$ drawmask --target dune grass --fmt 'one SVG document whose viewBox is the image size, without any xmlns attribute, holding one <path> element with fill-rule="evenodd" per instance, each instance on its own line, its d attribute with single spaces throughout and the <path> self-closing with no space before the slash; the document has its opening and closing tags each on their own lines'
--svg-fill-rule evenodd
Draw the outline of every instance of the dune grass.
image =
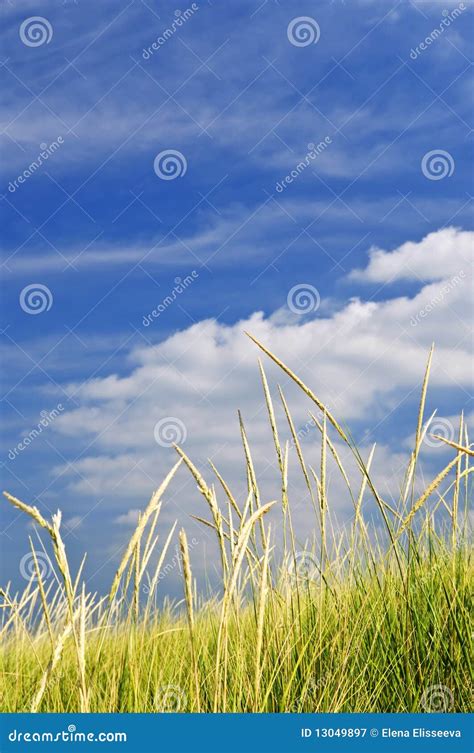
<svg viewBox="0 0 474 753">
<path fill-rule="evenodd" d="M 261 365 L 262 385 L 279 468 L 281 495 L 278 500 L 262 500 L 245 428 L 241 421 L 243 449 L 247 467 L 248 496 L 238 501 L 213 465 L 216 485 L 209 485 L 182 449 L 176 448 L 180 457 L 141 515 L 106 598 L 87 592 L 80 570 L 72 576 L 60 530 L 60 513 L 48 522 L 37 509 L 5 493 L 7 501 L 33 519 L 50 539 L 57 578 L 45 583 L 40 562 L 32 549 L 32 576 L 23 593 L 12 593 L 10 586 L 1 590 L 0 710 L 4 712 L 289 712 L 316 711 L 343 712 L 470 711 L 472 691 L 472 558 L 469 545 L 468 510 L 472 451 L 462 417 L 449 464 L 420 493 L 416 480 L 421 445 L 430 428 L 423 416 L 432 354 L 428 361 L 415 428 L 415 442 L 396 505 L 388 503 L 376 489 L 370 470 L 374 452 L 365 462 L 344 429 L 308 387 L 272 353 L 256 343 L 305 392 L 322 445 L 317 467 L 308 464 L 284 395 L 279 391 L 292 442 L 281 445 L 271 390 Z M 197 518 L 214 532 L 220 553 L 221 585 L 218 595 L 204 603 L 198 594 L 192 570 L 192 555 L 184 529 L 178 534 L 183 578 L 183 608 L 169 604 L 158 610 L 153 605 L 176 526 L 162 540 L 156 534 L 163 496 L 181 464 L 188 466 L 210 514 Z M 294 451 L 316 515 L 315 546 L 302 551 L 295 540 L 287 457 Z M 327 483 L 328 456 L 333 458 L 353 500 L 354 512 L 349 527 L 343 530 L 334 525 Z M 356 487 L 350 482 L 337 449 L 342 443 L 349 447 L 360 473 Z M 381 538 L 363 516 L 368 498 L 375 500 L 385 533 Z M 268 512 L 280 508 L 281 532 Z M 283 539 L 285 551 L 275 545 Z"/>
</svg>

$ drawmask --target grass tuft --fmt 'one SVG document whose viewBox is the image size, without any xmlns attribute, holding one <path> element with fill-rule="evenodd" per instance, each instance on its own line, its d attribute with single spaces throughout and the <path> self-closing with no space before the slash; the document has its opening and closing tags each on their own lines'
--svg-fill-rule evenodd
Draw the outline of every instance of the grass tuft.
<svg viewBox="0 0 474 753">
<path fill-rule="evenodd" d="M 415 443 L 397 501 L 388 504 L 378 491 L 371 474 L 376 447 L 365 462 L 346 431 L 304 382 L 254 337 L 250 338 L 309 398 L 311 424 L 318 429 L 321 446 L 317 472 L 308 462 L 282 389 L 278 390 L 296 459 L 315 515 L 313 545 L 298 548 L 292 518 L 292 485 L 288 475 L 289 443 L 284 444 L 264 366 L 259 363 L 265 404 L 274 446 L 281 500 L 264 502 L 243 419 L 239 416 L 246 471 L 247 496 L 239 502 L 213 463 L 210 468 L 219 481 L 217 493 L 180 447 L 175 449 L 180 457 L 139 517 L 138 524 L 124 552 L 107 596 L 88 593 L 82 575 L 83 561 L 73 580 L 61 534 L 61 513 L 46 521 L 40 511 L 5 492 L 6 501 L 30 517 L 49 535 L 57 577 L 46 586 L 36 552 L 32 549 L 34 572 L 23 593 L 11 593 L 11 586 L 0 590 L 0 711 L 5 712 L 179 712 L 368 712 L 469 711 L 471 702 L 472 598 L 473 567 L 468 525 L 472 449 L 464 419 L 460 418 L 458 441 L 444 440 L 456 455 L 420 492 L 417 476 L 420 450 L 431 420 L 425 421 L 424 412 L 433 352 L 429 353 L 415 429 Z M 161 610 L 156 608 L 156 592 L 177 523 L 168 532 L 159 552 L 156 530 L 164 494 L 181 463 L 188 468 L 212 518 L 194 517 L 214 532 L 221 562 L 221 594 L 203 603 L 198 596 L 185 529 L 179 533 L 185 608 L 165 602 Z M 328 475 L 328 461 L 334 462 L 353 503 L 354 513 L 347 531 L 336 524 Z M 384 529 L 365 516 L 368 495 L 378 510 Z M 354 460 L 360 477 L 355 481 L 342 463 L 345 449 Z M 316 404 L 321 416 L 312 415 Z"/>
</svg>

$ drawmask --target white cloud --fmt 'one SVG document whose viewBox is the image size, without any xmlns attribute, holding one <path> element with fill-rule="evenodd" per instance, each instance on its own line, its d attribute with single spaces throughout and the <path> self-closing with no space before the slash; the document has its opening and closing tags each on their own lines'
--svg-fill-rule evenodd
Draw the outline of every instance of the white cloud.
<svg viewBox="0 0 474 753">
<path fill-rule="evenodd" d="M 388 282 L 398 280 L 436 281 L 445 279 L 463 270 L 467 273 L 472 263 L 472 257 L 474 249 L 474 232 L 463 231 L 453 227 L 449 227 L 428 234 L 420 243 L 408 241 L 390 253 L 378 248 L 371 248 L 370 253 L 370 261 L 367 269 L 354 271 L 350 277 L 370 282 Z"/>
<path fill-rule="evenodd" d="M 467 277 L 445 295 L 439 294 L 446 282 L 429 282 L 413 298 L 398 297 L 381 301 L 352 300 L 325 318 L 300 319 L 284 317 L 282 310 L 268 319 L 260 312 L 230 326 L 212 320 L 202 321 L 155 344 L 144 343 L 132 352 L 130 373 L 126 376 L 112 375 L 69 386 L 80 406 L 58 418 L 52 429 L 77 441 L 82 447 L 82 457 L 74 463 L 74 472 L 60 468 L 70 474 L 70 490 L 90 499 L 91 493 L 110 498 L 110 505 L 145 504 L 149 493 L 174 461 L 174 451 L 164 441 L 156 443 L 155 425 L 166 416 L 176 418 L 185 426 L 185 449 L 198 464 L 212 457 L 238 495 L 244 496 L 245 476 L 236 410 L 242 410 L 261 479 L 268 497 L 278 493 L 278 477 L 257 367 L 258 350 L 244 335 L 244 330 L 251 332 L 297 372 L 340 420 L 354 427 L 376 428 L 406 400 L 416 401 L 431 341 L 437 342 L 431 380 L 432 388 L 443 389 L 452 401 L 453 414 L 462 408 L 473 377 L 468 325 L 472 312 L 470 289 L 471 276 Z M 265 361 L 274 397 L 277 403 L 276 383 L 282 383 L 292 409 L 297 428 L 308 420 L 308 410 L 314 408 L 278 369 Z M 391 258 L 399 259 L 398 272 L 403 273 L 406 265 L 418 268 L 420 256 L 427 247 L 425 239 L 419 243 L 404 244 L 401 257 L 399 251 L 378 253 L 378 269 L 388 267 L 397 274 Z M 201 512 L 185 469 L 179 475 L 170 499 L 180 510 Z M 381 451 L 382 464 L 374 469 L 395 494 L 397 488 L 396 471 L 401 470 L 402 455 L 387 447 Z M 442 231 L 431 235 L 428 248 L 435 250 L 446 237 L 452 239 L 452 249 L 457 248 L 456 237 L 465 245 L 467 233 Z M 438 264 L 438 274 L 448 278 L 458 269 L 459 259 L 453 251 Z M 335 494 L 337 510 L 350 511 L 350 500 Z M 316 463 L 316 431 L 306 441 Z M 283 438 L 288 437 L 281 409 L 276 409 Z M 436 298 L 437 302 L 423 318 L 418 315 Z M 304 500 L 304 491 L 297 481 L 295 495 Z M 300 514 L 306 516 L 307 504 L 302 504 Z M 146 330 L 146 338 L 152 337 L 152 326 Z"/>
<path fill-rule="evenodd" d="M 117 524 L 130 526 L 134 526 L 137 524 L 140 511 L 141 510 L 132 508 L 126 513 L 118 516 L 115 521 Z"/>
</svg>

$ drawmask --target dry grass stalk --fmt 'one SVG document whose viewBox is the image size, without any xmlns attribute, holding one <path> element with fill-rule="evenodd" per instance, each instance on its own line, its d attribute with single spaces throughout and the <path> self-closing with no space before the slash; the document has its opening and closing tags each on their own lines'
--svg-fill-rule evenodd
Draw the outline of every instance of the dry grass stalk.
<svg viewBox="0 0 474 753">
<path fill-rule="evenodd" d="M 410 511 L 398 530 L 396 536 L 397 541 L 403 533 L 408 529 L 415 515 L 423 506 L 426 501 L 452 469 L 458 463 L 458 459 L 456 456 L 435 478 L 424 491 L 420 497 L 414 502 Z"/>
<path fill-rule="evenodd" d="M 263 365 L 260 359 L 258 360 L 261 378 L 269 420 L 271 430 L 277 457 L 278 464 L 282 480 L 282 504 L 284 510 L 288 504 L 287 481 L 287 475 L 285 467 L 285 458 L 282 450 L 278 432 L 272 399 Z"/>
<path fill-rule="evenodd" d="M 210 488 L 206 483 L 204 479 L 198 470 L 189 458 L 180 447 L 175 445 L 176 450 L 191 472 L 196 481 L 199 490 L 206 500 L 210 508 L 216 530 L 218 534 L 222 570 L 224 579 L 226 578 L 228 566 L 227 557 L 225 546 L 225 538 L 222 523 L 222 514 L 217 504 L 214 488 Z"/>
<path fill-rule="evenodd" d="M 246 433 L 241 424 L 249 492 L 241 510 L 228 486 L 212 465 L 226 497 L 221 511 L 214 488 L 208 486 L 188 457 L 179 449 L 211 511 L 212 521 L 194 516 L 217 535 L 223 566 L 223 596 L 199 608 L 185 531 L 179 537 L 186 608 L 186 617 L 165 604 L 158 612 L 154 598 L 158 582 L 169 570 L 162 568 L 177 524 L 169 532 L 151 579 L 147 573 L 148 597 L 142 619 L 138 622 L 138 592 L 159 538 L 155 534 L 163 493 L 178 465 L 155 494 L 139 520 L 114 579 L 107 602 L 87 594 L 81 582 L 84 559 L 73 581 L 60 531 L 60 513 L 48 523 L 38 510 L 6 494 L 11 504 L 26 513 L 50 535 L 61 579 L 45 588 L 38 557 L 33 550 L 37 587 L 30 580 L 21 596 L 1 590 L 0 633 L 7 643 L 6 663 L 0 666 L 1 695 L 9 709 L 60 711 L 76 702 L 80 709 L 147 711 L 154 688 L 170 681 L 179 685 L 189 698 L 189 710 L 248 711 L 327 710 L 398 710 L 393 688 L 416 695 L 419 689 L 444 680 L 439 670 L 447 666 L 457 704 L 465 690 L 470 657 L 467 643 L 468 579 L 471 566 L 466 547 L 471 446 L 462 416 L 456 442 L 447 441 L 456 451 L 456 456 L 406 510 L 406 503 L 413 488 L 420 447 L 431 422 L 423 419 L 432 350 L 424 377 L 413 452 L 404 478 L 398 503 L 389 504 L 379 496 L 371 476 L 375 444 L 366 462 L 346 438 L 362 476 L 357 497 L 354 501 L 340 455 L 328 435 L 330 416 L 307 388 L 301 387 L 323 412 L 321 422 L 311 415 L 322 436 L 319 475 L 306 465 L 300 441 L 281 390 L 282 403 L 308 490 L 313 500 L 311 473 L 315 480 L 319 503 L 323 568 L 316 564 L 315 578 L 305 577 L 305 590 L 290 575 L 286 562 L 298 563 L 290 506 L 287 502 L 289 445 L 282 446 L 266 376 L 260 365 L 267 410 L 281 477 L 283 523 L 290 525 L 291 549 L 284 549 L 284 565 L 273 585 L 271 572 L 272 532 L 263 525 L 263 516 L 276 502 L 260 507 L 260 493 Z M 354 521 L 348 534 L 337 525 L 328 497 L 328 450 L 333 456 L 354 503 Z M 393 545 L 387 549 L 385 534 L 367 528 L 362 511 L 365 489 L 371 489 Z M 450 534 L 445 537 L 435 528 L 437 508 L 445 508 L 452 517 Z M 134 577 L 132 605 L 135 621 L 126 615 L 128 587 Z M 316 701 L 310 694 L 310 681 L 315 675 L 321 683 Z M 60 687 L 52 678 L 62 660 L 65 668 Z M 462 491 L 466 500 L 463 528 L 458 522 Z M 76 653 L 63 649 L 72 633 Z M 30 697 L 31 674 L 38 675 L 40 679 Z M 442 484 L 454 467 L 454 482 Z M 400 537 L 409 532 L 409 546 Z M 415 515 L 425 518 L 418 528 Z M 456 627 L 446 636 L 446 624 Z M 310 565 L 316 545 L 308 552 Z M 36 620 L 41 607 L 45 620 Z M 408 703 L 417 711 L 416 698 Z M 287 367 L 284 372 L 299 383 Z M 401 701 L 406 711 L 407 694 Z"/>
<path fill-rule="evenodd" d="M 25 512 L 42 527 L 47 530 L 51 538 L 56 561 L 63 580 L 66 596 L 66 600 L 75 644 L 80 680 L 81 710 L 87 711 L 87 693 L 85 673 L 81 659 L 79 642 L 74 622 L 74 604 L 75 594 L 63 541 L 60 534 L 61 516 L 60 511 L 53 515 L 51 524 L 48 523 L 41 515 L 36 507 L 27 505 L 4 491 L 4 494 L 11 504 Z"/>
<path fill-rule="evenodd" d="M 250 334 L 246 333 L 249 338 L 264 352 L 289 376 L 318 407 L 321 411 L 326 413 L 328 419 L 344 441 L 346 441 L 349 445 L 349 440 L 342 428 L 320 400 L 316 396 L 305 384 L 302 380 L 293 373 L 287 366 L 262 344 Z"/>
<path fill-rule="evenodd" d="M 30 536 L 29 541 L 34 563 L 37 580 L 46 623 L 52 647 L 54 647 L 54 637 L 51 619 L 50 612 L 44 587 L 43 580 L 36 555 L 31 538 Z"/>
<path fill-rule="evenodd" d="M 254 526 L 262 516 L 266 514 L 273 506 L 276 502 L 273 501 L 264 505 L 253 513 L 243 527 L 239 534 L 239 538 L 236 545 L 233 570 L 222 600 L 221 615 L 217 640 L 216 655 L 216 690 L 214 702 L 214 711 L 217 711 L 220 691 L 220 668 L 222 645 L 225 636 L 229 609 L 237 583 L 241 566 L 245 555 L 249 539 Z"/>
<path fill-rule="evenodd" d="M 263 557 L 263 563 L 261 571 L 258 601 L 257 634 L 255 662 L 254 695 L 254 703 L 256 711 L 259 707 L 261 676 L 261 658 L 263 641 L 265 614 L 268 590 L 267 585 L 270 550 L 270 546 L 268 542 Z M 269 529 L 269 538 L 272 535 Z"/>
<path fill-rule="evenodd" d="M 49 663 L 45 671 L 42 676 L 37 692 L 34 697 L 30 710 L 31 713 L 36 713 L 39 709 L 42 700 L 46 689 L 48 686 L 55 669 L 59 662 L 63 651 L 64 645 L 71 632 L 72 626 L 70 622 L 68 622 L 59 637 L 56 643 Z"/>
<path fill-rule="evenodd" d="M 185 595 L 190 638 L 191 652 L 192 661 L 197 703 L 197 711 L 200 712 L 200 694 L 199 690 L 200 686 L 197 660 L 194 636 L 194 618 L 193 595 L 193 583 L 190 559 L 187 538 L 184 529 L 181 529 L 179 537 L 180 548 L 183 572 Z"/>
<path fill-rule="evenodd" d="M 141 516 L 136 529 L 130 540 L 116 573 L 110 590 L 109 601 L 112 602 L 115 596 L 122 576 L 131 558 L 151 516 L 158 510 L 161 505 L 162 496 L 166 490 L 171 480 L 182 462 L 178 461 L 168 474 L 163 482 L 152 496 L 147 507 Z"/>
<path fill-rule="evenodd" d="M 311 484 L 300 442 L 295 429 L 294 423 L 285 398 L 281 388 L 279 388 L 280 397 L 282 402 L 292 437 L 294 446 L 296 450 L 297 455 L 310 496 L 313 506 L 315 506 L 315 500 Z"/>
<path fill-rule="evenodd" d="M 468 443 L 466 440 L 466 445 L 463 445 L 459 442 L 455 442 L 448 439 L 442 436 L 435 434 L 430 435 L 435 439 L 439 440 L 452 447 L 469 456 L 474 457 L 474 449 L 473 451 L 469 445 L 468 447 Z"/>
</svg>

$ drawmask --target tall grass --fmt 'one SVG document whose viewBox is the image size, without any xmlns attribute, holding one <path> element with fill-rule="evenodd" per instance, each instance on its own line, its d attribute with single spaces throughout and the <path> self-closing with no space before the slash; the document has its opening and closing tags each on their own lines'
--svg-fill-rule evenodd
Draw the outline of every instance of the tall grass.
<svg viewBox="0 0 474 753">
<path fill-rule="evenodd" d="M 57 579 L 46 584 L 33 549 L 34 574 L 22 594 L 1 589 L 0 707 L 2 711 L 182 712 L 415 711 L 469 711 L 471 702 L 471 589 L 473 569 L 468 536 L 468 506 L 472 451 L 462 416 L 457 441 L 449 441 L 454 457 L 420 494 L 415 483 L 421 445 L 429 427 L 424 412 L 431 358 L 430 353 L 416 423 L 415 443 L 402 484 L 398 504 L 389 504 L 378 491 L 371 475 L 372 451 L 366 463 L 346 432 L 317 396 L 280 360 L 257 341 L 257 345 L 305 392 L 322 442 L 317 468 L 307 462 L 283 391 L 278 392 L 302 476 L 316 515 L 316 544 L 311 549 L 299 550 L 294 531 L 288 470 L 289 442 L 282 446 L 272 395 L 263 368 L 260 364 L 264 398 L 274 442 L 281 492 L 279 500 L 263 501 L 243 421 L 241 431 L 249 491 L 244 499 L 236 500 L 226 482 L 211 463 L 222 499 L 180 447 L 178 461 L 143 511 L 105 598 L 86 591 L 81 568 L 72 578 L 60 529 L 60 512 L 48 522 L 37 509 L 5 493 L 7 501 L 27 515 L 49 535 Z M 204 603 L 198 594 L 185 530 L 179 533 L 183 578 L 184 610 L 167 603 L 158 611 L 154 605 L 161 572 L 176 526 L 171 529 L 160 549 L 156 533 L 163 497 L 180 464 L 190 469 L 210 516 L 197 518 L 214 532 L 220 555 L 221 587 L 219 594 Z M 350 527 L 342 531 L 335 524 L 327 481 L 328 455 L 333 458 L 355 506 Z M 363 516 L 368 497 L 375 501 L 386 532 L 381 537 Z M 355 487 L 341 461 L 340 443 L 350 450 L 361 477 Z M 153 561 L 156 565 L 147 582 L 148 603 L 141 604 L 142 582 Z M 281 509 L 281 529 L 266 513 Z"/>
</svg>

